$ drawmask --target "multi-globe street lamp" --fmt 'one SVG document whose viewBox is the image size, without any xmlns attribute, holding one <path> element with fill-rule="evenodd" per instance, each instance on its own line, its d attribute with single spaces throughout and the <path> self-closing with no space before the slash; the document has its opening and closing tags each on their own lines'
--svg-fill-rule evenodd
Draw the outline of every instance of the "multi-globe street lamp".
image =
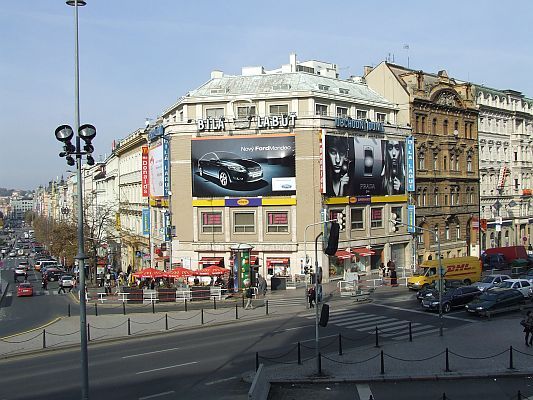
<svg viewBox="0 0 533 400">
<path fill-rule="evenodd" d="M 85 262 L 86 257 L 84 249 L 84 235 L 82 173 L 82 157 L 86 155 L 87 165 L 94 165 L 94 160 L 91 154 L 94 150 L 91 142 L 97 134 L 94 126 L 89 124 L 80 125 L 79 98 L 79 57 L 78 34 L 78 7 L 86 5 L 85 0 L 67 0 L 66 4 L 74 7 L 75 38 L 75 108 L 74 129 L 68 125 L 61 125 L 55 131 L 55 136 L 57 140 L 63 143 L 63 150 L 58 156 L 66 158 L 67 164 L 71 166 L 76 165 L 77 181 L 77 203 L 78 225 L 77 230 L 78 252 L 75 258 L 78 262 L 80 295 L 80 341 L 82 386 L 81 395 L 82 400 L 89 400 L 89 392 L 88 361 L 87 338 L 86 305 Z M 70 143 L 75 134 L 75 144 Z"/>
</svg>

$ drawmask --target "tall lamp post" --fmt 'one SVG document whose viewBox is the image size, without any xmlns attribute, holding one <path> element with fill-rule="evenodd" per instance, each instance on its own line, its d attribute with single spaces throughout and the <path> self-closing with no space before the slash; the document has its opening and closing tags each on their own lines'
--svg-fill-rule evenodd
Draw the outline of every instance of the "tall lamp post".
<svg viewBox="0 0 533 400">
<path fill-rule="evenodd" d="M 82 158 L 85 154 L 88 165 L 94 165 L 94 160 L 91 153 L 95 150 L 91 143 L 96 135 L 96 128 L 92 125 L 88 124 L 80 125 L 79 98 L 79 59 L 78 36 L 78 7 L 86 5 L 85 0 L 67 0 L 66 4 L 74 7 L 75 33 L 75 107 L 74 129 L 67 125 L 61 125 L 55 131 L 55 135 L 57 140 L 63 143 L 63 150 L 58 156 L 65 157 L 68 165 L 72 166 L 76 163 L 77 183 L 77 199 L 78 225 L 77 230 L 78 252 L 75 258 L 78 262 L 80 290 L 80 342 L 82 386 L 81 395 L 82 400 L 89 400 L 89 392 L 88 363 L 87 338 L 86 309 L 85 259 L 87 258 L 84 249 L 84 229 L 82 175 Z M 70 142 L 76 132 L 75 145 Z"/>
</svg>

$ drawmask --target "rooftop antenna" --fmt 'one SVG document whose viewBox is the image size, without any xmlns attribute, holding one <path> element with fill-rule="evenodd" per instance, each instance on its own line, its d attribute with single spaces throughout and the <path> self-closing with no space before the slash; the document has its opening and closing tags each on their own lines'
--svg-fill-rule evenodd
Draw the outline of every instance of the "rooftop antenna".
<svg viewBox="0 0 533 400">
<path fill-rule="evenodd" d="M 410 65 L 409 52 L 409 48 L 410 50 L 409 44 L 404 44 L 403 47 L 404 50 L 406 50 L 407 58 L 407 68 L 411 68 L 410 67 L 409 63 Z"/>
</svg>

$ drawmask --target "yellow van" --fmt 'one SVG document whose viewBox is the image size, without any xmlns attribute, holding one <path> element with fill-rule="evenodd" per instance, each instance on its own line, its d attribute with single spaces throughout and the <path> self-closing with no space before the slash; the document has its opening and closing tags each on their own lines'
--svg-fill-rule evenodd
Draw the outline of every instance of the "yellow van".
<svg viewBox="0 0 533 400">
<path fill-rule="evenodd" d="M 476 257 L 456 257 L 458 258 L 442 259 L 443 279 L 450 280 L 461 280 L 467 285 L 480 280 L 481 276 L 482 266 L 481 261 Z M 407 285 L 409 289 L 417 290 L 428 286 L 439 279 L 439 260 L 427 260 L 421 266 L 421 273 L 408 278 Z"/>
</svg>

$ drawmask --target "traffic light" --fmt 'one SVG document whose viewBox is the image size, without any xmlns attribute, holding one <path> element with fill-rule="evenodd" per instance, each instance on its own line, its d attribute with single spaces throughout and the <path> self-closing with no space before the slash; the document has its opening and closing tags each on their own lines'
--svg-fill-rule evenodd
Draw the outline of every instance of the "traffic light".
<svg viewBox="0 0 533 400">
<path fill-rule="evenodd" d="M 398 225 L 398 217 L 396 213 L 391 213 L 390 224 L 390 231 L 393 232 L 397 232 L 399 228 Z"/>
<path fill-rule="evenodd" d="M 339 234 L 340 228 L 338 222 L 332 221 L 334 222 L 327 222 L 324 231 L 324 241 L 326 245 L 325 249 L 323 250 L 326 255 L 333 256 L 337 252 L 338 248 Z"/>
<path fill-rule="evenodd" d="M 340 227 L 341 232 L 342 231 L 346 229 L 346 216 L 344 212 L 341 212 L 337 214 L 337 220 Z"/>
<path fill-rule="evenodd" d="M 304 266 L 304 273 L 306 276 L 309 272 L 309 268 L 306 264 L 306 266 Z"/>
</svg>

